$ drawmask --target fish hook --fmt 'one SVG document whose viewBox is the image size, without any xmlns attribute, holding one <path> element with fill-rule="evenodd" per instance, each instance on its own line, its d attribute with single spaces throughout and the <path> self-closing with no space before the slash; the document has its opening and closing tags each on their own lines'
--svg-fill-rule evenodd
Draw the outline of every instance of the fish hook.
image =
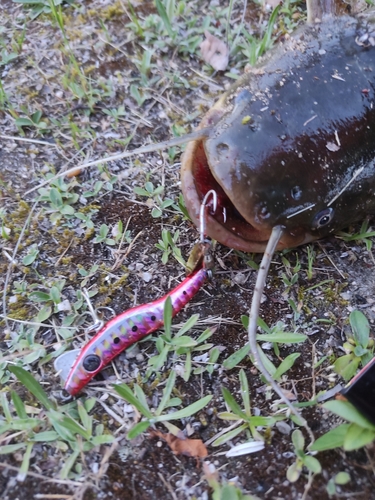
<svg viewBox="0 0 375 500">
<path fill-rule="evenodd" d="M 214 267 L 210 250 L 211 246 L 211 241 L 205 238 L 206 234 L 207 214 L 208 205 L 207 204 L 210 197 L 212 197 L 212 208 L 215 213 L 218 204 L 217 197 L 217 193 L 213 190 L 211 190 L 206 193 L 200 206 L 199 237 L 199 242 L 195 244 L 189 256 L 186 266 L 186 272 L 188 276 L 202 266 L 210 270 Z"/>
<path fill-rule="evenodd" d="M 212 197 L 213 207 L 213 212 L 215 212 L 217 208 L 218 203 L 218 199 L 217 194 L 215 190 L 211 189 L 205 195 L 202 201 L 200 208 L 200 225 L 199 229 L 200 239 L 200 243 L 205 243 L 206 227 L 207 210 L 208 206 L 207 203 L 210 197 Z"/>
<path fill-rule="evenodd" d="M 87 304 L 88 308 L 93 320 L 93 324 L 86 329 L 86 333 L 91 333 L 99 331 L 104 325 L 104 321 L 100 320 L 91 302 L 88 292 L 84 287 L 82 293 L 82 294 Z"/>
</svg>

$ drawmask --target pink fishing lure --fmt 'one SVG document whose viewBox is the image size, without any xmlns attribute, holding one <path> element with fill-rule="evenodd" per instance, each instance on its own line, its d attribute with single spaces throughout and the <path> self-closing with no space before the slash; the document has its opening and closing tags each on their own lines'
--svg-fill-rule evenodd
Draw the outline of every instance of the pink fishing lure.
<svg viewBox="0 0 375 500">
<path fill-rule="evenodd" d="M 172 316 L 176 315 L 198 291 L 207 279 L 209 272 L 204 266 L 192 274 L 173 290 L 157 300 L 146 304 L 135 307 L 117 316 L 106 324 L 88 343 L 81 351 L 69 372 L 65 384 L 65 389 L 74 397 L 85 385 L 115 357 L 122 351 L 163 326 L 164 305 L 169 296 L 172 304 Z"/>
</svg>

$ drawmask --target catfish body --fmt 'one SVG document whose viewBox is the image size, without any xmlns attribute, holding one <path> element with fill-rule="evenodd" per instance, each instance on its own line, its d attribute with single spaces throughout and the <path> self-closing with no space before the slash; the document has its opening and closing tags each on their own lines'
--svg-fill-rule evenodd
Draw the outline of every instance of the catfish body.
<svg viewBox="0 0 375 500">
<path fill-rule="evenodd" d="M 209 236 L 231 247 L 249 251 L 263 251 L 273 227 L 279 225 L 286 227 L 278 248 L 295 246 L 327 235 L 375 212 L 375 10 L 360 17 L 343 16 L 338 18 L 328 17 L 318 24 L 306 26 L 294 34 L 267 57 L 262 64 L 243 76 L 216 104 L 203 119 L 202 127 L 213 127 L 208 137 L 190 144 L 183 159 L 182 172 L 182 186 L 188 209 L 194 221 L 198 224 L 198 210 L 200 201 L 208 189 L 216 189 L 221 209 L 208 219 L 207 230 Z"/>
</svg>

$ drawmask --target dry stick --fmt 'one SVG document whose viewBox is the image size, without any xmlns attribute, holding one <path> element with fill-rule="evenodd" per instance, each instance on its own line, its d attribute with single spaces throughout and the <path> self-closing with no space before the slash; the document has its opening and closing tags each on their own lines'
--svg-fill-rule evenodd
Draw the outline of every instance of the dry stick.
<svg viewBox="0 0 375 500">
<path fill-rule="evenodd" d="M 308 494 L 311 488 L 315 475 L 316 474 L 312 473 L 309 469 L 308 481 L 305 485 L 303 494 L 301 498 L 301 500 L 306 500 Z"/>
<path fill-rule="evenodd" d="M 56 147 L 55 143 L 29 138 L 14 136 L 2 135 L 1 133 L 0 138 L 0 139 L 13 140 L 17 141 L 33 143 L 37 144 L 46 145 L 52 147 Z"/>
<path fill-rule="evenodd" d="M 164 485 L 170 494 L 173 500 L 177 500 L 177 497 L 170 483 L 168 483 L 166 479 L 164 477 L 159 471 L 158 474 L 158 475 Z"/>
<path fill-rule="evenodd" d="M 162 150 L 170 147 L 184 144 L 194 140 L 200 139 L 209 135 L 209 133 L 212 129 L 210 126 L 185 135 L 181 137 L 172 138 L 172 139 L 155 144 L 146 145 L 139 148 L 103 158 L 82 164 L 60 173 L 49 179 L 41 183 L 37 186 L 27 191 L 24 195 L 26 195 L 42 187 L 63 176 L 67 176 L 72 173 L 78 170 L 82 170 L 92 166 L 118 160 L 139 154 L 147 153 Z"/>
<path fill-rule="evenodd" d="M 69 480 L 58 479 L 50 478 L 44 475 L 28 471 L 27 473 L 26 471 L 26 476 L 34 477 L 34 478 L 42 480 L 43 482 L 47 482 L 52 483 L 61 484 L 69 486 L 82 486 L 82 482 L 75 481 Z M 0 468 L 8 469 L 12 471 L 19 472 L 20 472 L 20 467 L 16 467 L 4 462 L 0 462 Z"/>
<path fill-rule="evenodd" d="M 50 324 L 46 323 L 34 322 L 25 320 L 21 320 L 8 316 L 1 314 L 0 313 L 0 318 L 17 323 L 24 324 L 30 326 L 46 327 L 55 329 L 60 327 Z M 69 327 L 67 326 L 63 328 L 65 329 L 76 330 L 76 327 Z"/>
<path fill-rule="evenodd" d="M 72 499 L 72 495 L 64 494 L 47 494 L 41 493 L 43 494 L 36 494 L 34 495 L 34 499 L 43 500 L 63 500 L 65 499 L 70 500 Z"/>
<path fill-rule="evenodd" d="M 252 301 L 249 317 L 248 336 L 250 349 L 254 359 L 254 364 L 258 369 L 272 388 L 280 397 L 290 410 L 300 421 L 307 431 L 310 437 L 312 443 L 315 439 L 313 434 L 306 420 L 302 417 L 300 413 L 285 396 L 281 388 L 268 371 L 263 363 L 259 353 L 259 348 L 256 341 L 257 323 L 261 300 L 272 257 L 283 233 L 283 226 L 275 226 L 273 229 L 265 250 L 258 273 Z"/>
</svg>

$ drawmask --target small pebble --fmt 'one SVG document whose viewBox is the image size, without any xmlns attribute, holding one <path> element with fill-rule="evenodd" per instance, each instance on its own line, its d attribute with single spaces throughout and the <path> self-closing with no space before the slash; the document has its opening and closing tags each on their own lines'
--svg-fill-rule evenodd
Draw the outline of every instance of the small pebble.
<svg viewBox="0 0 375 500">
<path fill-rule="evenodd" d="M 248 276 L 244 273 L 239 272 L 234 276 L 233 280 L 236 284 L 243 285 L 246 281 Z"/>
<path fill-rule="evenodd" d="M 285 435 L 289 435 L 291 431 L 291 427 L 287 423 L 283 421 L 280 421 L 276 423 L 276 426 L 280 433 Z"/>
<path fill-rule="evenodd" d="M 63 311 L 71 311 L 71 305 L 69 301 L 70 300 L 65 299 L 65 300 L 56 305 L 58 311 L 60 312 Z"/>
<path fill-rule="evenodd" d="M 152 279 L 152 274 L 148 272 L 143 272 L 145 273 L 141 273 L 141 275 L 140 275 L 143 280 L 147 283 L 151 281 Z"/>
</svg>

